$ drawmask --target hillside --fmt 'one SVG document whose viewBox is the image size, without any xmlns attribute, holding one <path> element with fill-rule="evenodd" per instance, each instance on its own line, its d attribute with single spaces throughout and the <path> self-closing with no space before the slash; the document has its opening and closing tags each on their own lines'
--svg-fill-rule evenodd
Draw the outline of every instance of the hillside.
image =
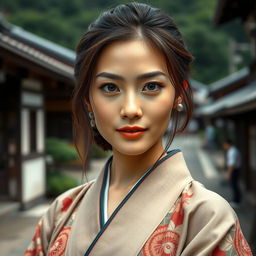
<svg viewBox="0 0 256 256">
<path fill-rule="evenodd" d="M 207 84 L 223 77 L 228 74 L 228 46 L 230 38 L 242 41 L 246 40 L 241 27 L 238 23 L 234 23 L 223 28 L 213 28 L 212 21 L 215 10 L 216 0 L 208 0 L 206 5 L 206 0 L 181 0 L 177 1 L 163 0 L 150 0 L 146 2 L 163 9 L 173 17 L 184 36 L 189 49 L 196 58 L 192 67 L 192 76 L 196 79 Z M 106 8 L 114 6 L 119 3 L 124 3 L 128 1 L 117 0 L 113 1 L 107 0 L 96 0 L 92 1 L 86 0 L 46 0 L 42 1 L 26 0 L 1 0 L 0 7 L 0 11 L 7 20 L 12 23 L 22 27 L 27 30 L 74 50 L 79 39 L 86 30 L 87 26 L 95 19 L 100 12 Z M 246 65 L 248 61 L 248 52 L 243 55 L 244 61 L 240 63 L 239 67 Z"/>
</svg>

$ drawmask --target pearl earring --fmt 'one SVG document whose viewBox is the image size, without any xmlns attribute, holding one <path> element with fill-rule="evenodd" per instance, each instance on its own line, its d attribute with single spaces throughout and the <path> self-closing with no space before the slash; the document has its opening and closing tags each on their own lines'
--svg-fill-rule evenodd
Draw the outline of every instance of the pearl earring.
<svg viewBox="0 0 256 256">
<path fill-rule="evenodd" d="M 95 127 L 95 119 L 93 113 L 94 112 L 89 112 L 90 123 L 91 127 Z"/>
<path fill-rule="evenodd" d="M 184 109 L 184 108 L 183 104 L 179 103 L 178 105 L 177 103 L 177 110 L 178 112 L 182 112 Z"/>
</svg>

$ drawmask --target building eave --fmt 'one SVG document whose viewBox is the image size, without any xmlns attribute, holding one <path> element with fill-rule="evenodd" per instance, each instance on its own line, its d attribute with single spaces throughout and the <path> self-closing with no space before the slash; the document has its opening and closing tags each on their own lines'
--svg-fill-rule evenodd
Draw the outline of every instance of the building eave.
<svg viewBox="0 0 256 256">
<path fill-rule="evenodd" d="M 256 106 L 256 79 L 249 84 L 248 85 L 243 87 L 238 90 L 227 95 L 221 98 L 220 99 L 210 103 L 197 109 L 196 114 L 203 116 L 222 116 L 227 115 L 232 113 L 234 116 L 234 114 L 243 112 L 251 110 L 255 108 Z"/>
<path fill-rule="evenodd" d="M 74 75 L 73 66 L 68 65 L 32 47 L 9 36 L 2 33 L 0 33 L 0 47 L 13 53 L 32 62 L 52 71 L 65 77 L 71 80 L 74 80 Z"/>
</svg>

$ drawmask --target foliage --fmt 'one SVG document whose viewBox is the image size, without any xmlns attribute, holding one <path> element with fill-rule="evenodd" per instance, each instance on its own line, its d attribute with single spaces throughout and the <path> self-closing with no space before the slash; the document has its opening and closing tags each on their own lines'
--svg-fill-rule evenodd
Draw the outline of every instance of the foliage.
<svg viewBox="0 0 256 256">
<path fill-rule="evenodd" d="M 206 83 L 210 83 L 216 81 L 216 74 L 219 74 L 220 78 L 226 75 L 228 71 L 228 54 L 227 41 L 227 37 L 221 33 L 217 31 L 214 32 L 209 30 L 203 25 L 199 25 L 192 28 L 184 30 L 185 37 L 190 50 L 195 57 L 193 65 L 192 76 L 196 77 L 200 76 L 201 80 L 202 80 Z M 202 71 L 202 63 L 205 67 Z M 200 48 L 197 47 L 200 45 Z M 218 46 L 221 45 L 221 47 Z M 208 50 L 211 49 L 211 51 Z M 222 63 L 222 65 L 219 64 Z"/>
<path fill-rule="evenodd" d="M 49 171 L 48 169 L 47 174 L 47 180 L 46 184 L 47 188 L 47 196 L 50 197 L 55 197 L 72 188 L 79 185 L 77 181 L 73 178 L 59 171 Z"/>
<path fill-rule="evenodd" d="M 64 163 L 72 161 L 77 159 L 78 157 L 78 155 L 74 147 L 63 141 L 57 138 L 47 138 L 46 141 L 46 154 L 50 155 L 53 159 L 54 162 L 60 163 Z"/>
<path fill-rule="evenodd" d="M 237 22 L 232 22 L 217 29 L 213 27 L 213 18 L 215 14 L 217 0 L 208 0 L 206 5 L 205 0 L 181 0 L 177 1 L 163 0 L 142 0 L 142 2 L 151 4 L 162 9 L 173 17 L 184 36 L 189 48 L 196 59 L 192 67 L 192 72 L 193 78 L 205 83 L 210 83 L 228 74 L 228 44 L 230 37 L 239 42 L 247 42 L 247 38 L 243 32 L 242 26 Z M 42 1 L 26 0 L 21 1 L 17 0 L 1 0 L 0 9 L 9 21 L 27 30 L 74 50 L 79 40 L 86 30 L 88 26 L 99 14 L 102 10 L 120 3 L 126 3 L 128 0 L 96 0 L 92 1 L 86 0 L 46 0 Z M 239 68 L 248 65 L 249 59 L 245 53 L 243 63 L 240 64 Z"/>
<path fill-rule="evenodd" d="M 59 163 L 65 163 L 76 160 L 79 157 L 74 147 L 70 145 L 64 141 L 57 138 L 46 138 L 46 154 L 52 156 L 53 164 L 48 164 L 47 169 L 47 179 L 46 183 L 47 191 L 47 196 L 51 197 L 55 197 L 59 195 L 69 189 L 78 185 L 78 182 L 74 178 L 70 177 L 59 170 Z"/>
</svg>

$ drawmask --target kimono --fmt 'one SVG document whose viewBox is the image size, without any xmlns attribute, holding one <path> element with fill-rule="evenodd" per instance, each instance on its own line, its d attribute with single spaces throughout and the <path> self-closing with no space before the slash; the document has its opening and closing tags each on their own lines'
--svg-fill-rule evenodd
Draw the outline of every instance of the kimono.
<svg viewBox="0 0 256 256">
<path fill-rule="evenodd" d="M 182 153 L 178 150 L 173 150 L 151 167 L 130 191 L 105 223 L 102 219 L 104 205 L 102 201 L 107 174 L 107 166 L 111 160 L 109 160 L 96 180 L 72 189 L 59 196 L 50 207 L 48 211 L 38 223 L 34 237 L 24 255 L 29 256 L 81 256 L 94 255 L 99 256 L 114 255 L 131 256 L 135 255 L 144 256 L 166 255 L 177 256 L 223 256 L 232 255 L 246 256 L 253 255 L 243 235 L 236 215 L 233 210 L 225 200 L 217 194 L 207 189 L 192 178 L 184 160 Z"/>
</svg>

